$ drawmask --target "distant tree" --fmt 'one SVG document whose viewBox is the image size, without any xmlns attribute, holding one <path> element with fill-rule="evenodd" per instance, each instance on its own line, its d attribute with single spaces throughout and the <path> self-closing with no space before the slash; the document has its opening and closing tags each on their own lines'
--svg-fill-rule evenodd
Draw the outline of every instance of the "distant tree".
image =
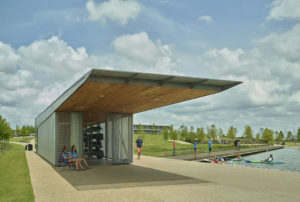
<svg viewBox="0 0 300 202">
<path fill-rule="evenodd" d="M 200 142 L 206 139 L 206 135 L 204 131 L 204 129 L 202 126 L 201 128 L 197 128 L 196 135 L 197 133 L 197 138 L 199 139 L 199 143 Z"/>
<path fill-rule="evenodd" d="M 274 137 L 277 142 L 278 135 L 279 137 L 279 132 L 277 131 L 274 132 Z"/>
<path fill-rule="evenodd" d="M 219 128 L 217 131 L 217 136 L 219 140 L 223 139 L 221 138 L 225 136 L 224 135 L 222 128 Z"/>
<path fill-rule="evenodd" d="M 226 133 L 227 138 L 231 139 L 232 140 L 236 139 L 237 129 L 232 126 L 228 129 L 227 135 Z"/>
<path fill-rule="evenodd" d="M 193 142 L 196 137 L 196 133 L 194 132 L 194 128 L 195 127 L 191 126 L 188 137 L 187 141 L 189 142 Z"/>
<path fill-rule="evenodd" d="M 165 127 L 164 126 L 162 132 L 163 138 L 166 142 L 167 141 L 169 137 L 169 132 L 167 128 Z"/>
<path fill-rule="evenodd" d="M 297 133 L 297 141 L 300 142 L 300 128 L 299 126 Z"/>
<path fill-rule="evenodd" d="M 29 125 L 23 125 L 21 129 L 20 130 L 20 134 L 23 136 L 27 136 L 33 133 L 35 133 L 35 128 L 33 126 Z"/>
<path fill-rule="evenodd" d="M 293 133 L 290 131 L 288 131 L 287 134 L 286 141 L 292 141 L 293 139 Z"/>
<path fill-rule="evenodd" d="M 270 129 L 266 128 L 265 128 L 263 133 L 262 136 L 262 140 L 267 143 L 269 144 L 273 144 L 274 142 L 274 131 Z"/>
<path fill-rule="evenodd" d="M 217 136 L 217 129 L 215 125 L 213 124 L 212 123 L 211 127 L 207 127 L 207 132 L 209 140 L 211 138 L 212 138 L 214 142 L 216 140 Z"/>
<path fill-rule="evenodd" d="M 0 114 L 0 148 L 3 150 L 8 148 L 10 135 L 11 135 L 12 131 L 10 127 L 10 124 L 6 121 L 5 117 L 4 119 Z"/>
<path fill-rule="evenodd" d="M 280 131 L 277 136 L 276 141 L 280 142 L 283 141 L 284 137 L 284 133 L 281 131 Z"/>
<path fill-rule="evenodd" d="M 179 132 L 181 140 L 186 141 L 187 141 L 188 136 L 189 134 L 188 129 L 185 125 L 181 125 L 179 129 Z"/>
<path fill-rule="evenodd" d="M 155 123 L 153 123 L 152 128 L 152 134 L 156 134 L 156 128 L 157 130 Z"/>
<path fill-rule="evenodd" d="M 178 138 L 178 131 L 174 130 L 173 125 L 171 125 L 169 132 L 169 137 L 173 140 L 177 140 Z"/>
<path fill-rule="evenodd" d="M 255 141 L 258 142 L 261 140 L 261 136 L 259 132 L 256 134 L 256 136 Z"/>
<path fill-rule="evenodd" d="M 19 135 L 21 133 L 20 128 L 17 124 L 16 127 L 16 128 L 15 132 Z"/>
<path fill-rule="evenodd" d="M 245 127 L 245 131 L 244 129 L 243 137 L 248 140 L 252 140 L 253 138 L 253 132 L 250 126 L 248 125 L 246 126 Z"/>
<path fill-rule="evenodd" d="M 143 141 L 145 137 L 144 134 L 144 130 L 142 125 L 140 124 L 138 124 L 137 129 L 138 127 L 137 133 L 138 131 L 138 135 L 142 137 Z"/>
</svg>

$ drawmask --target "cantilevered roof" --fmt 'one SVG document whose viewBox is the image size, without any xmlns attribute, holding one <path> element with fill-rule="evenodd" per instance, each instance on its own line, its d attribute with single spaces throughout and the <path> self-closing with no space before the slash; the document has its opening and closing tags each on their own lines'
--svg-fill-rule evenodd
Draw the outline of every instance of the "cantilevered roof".
<svg viewBox="0 0 300 202">
<path fill-rule="evenodd" d="M 36 118 L 36 125 L 37 127 L 49 117 L 54 111 L 66 112 L 75 111 L 84 113 L 84 122 L 91 122 L 96 119 L 100 119 L 104 120 L 106 113 L 116 112 L 121 113 L 130 113 L 132 114 L 172 104 L 212 94 L 220 92 L 232 87 L 242 82 L 236 81 L 220 80 L 179 76 L 158 74 L 152 74 L 136 72 L 129 72 L 94 69 L 88 72 L 70 87 Z"/>
</svg>

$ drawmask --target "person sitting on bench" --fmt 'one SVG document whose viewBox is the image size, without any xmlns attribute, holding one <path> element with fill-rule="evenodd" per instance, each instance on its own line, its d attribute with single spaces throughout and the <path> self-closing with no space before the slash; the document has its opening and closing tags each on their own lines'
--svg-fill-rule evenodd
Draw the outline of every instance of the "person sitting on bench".
<svg viewBox="0 0 300 202">
<path fill-rule="evenodd" d="M 88 168 L 89 170 L 89 167 L 85 159 L 83 158 L 78 158 L 77 149 L 76 151 L 76 147 L 77 146 L 73 145 L 72 144 L 71 151 L 69 154 L 73 157 L 70 158 L 75 159 L 77 159 L 77 161 L 78 159 L 80 166 L 82 161 L 83 162 L 87 170 Z"/>
<path fill-rule="evenodd" d="M 81 165 L 79 160 L 77 159 L 72 159 L 71 157 L 66 150 L 66 146 L 64 146 L 63 149 L 62 154 L 64 163 L 74 163 L 76 167 L 76 170 L 85 170 L 83 166 Z"/>
</svg>

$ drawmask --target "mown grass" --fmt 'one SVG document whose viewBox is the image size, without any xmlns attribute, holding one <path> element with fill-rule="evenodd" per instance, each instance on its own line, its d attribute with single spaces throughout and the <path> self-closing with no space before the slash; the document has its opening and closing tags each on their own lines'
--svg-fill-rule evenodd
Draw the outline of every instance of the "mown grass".
<svg viewBox="0 0 300 202">
<path fill-rule="evenodd" d="M 144 140 L 143 138 L 144 145 L 142 154 L 144 155 L 151 156 L 161 157 L 165 156 L 169 156 L 173 155 L 173 146 L 172 142 L 169 142 L 164 140 L 162 135 L 156 134 L 144 134 Z M 176 155 L 193 154 L 194 150 L 193 149 L 193 144 L 184 144 L 176 143 Z M 235 146 L 231 144 L 232 145 L 217 144 L 213 144 L 212 147 L 213 151 L 235 150 Z M 204 152 L 208 152 L 208 145 L 206 144 L 198 144 L 198 152 L 200 153 Z M 136 148 L 136 144 L 135 142 L 139 135 L 135 134 L 134 137 L 134 153 L 137 154 Z M 251 148 L 258 147 L 260 146 L 254 145 L 242 145 L 241 148 Z"/>
<path fill-rule="evenodd" d="M 285 145 L 290 146 L 288 147 L 300 146 L 300 142 L 295 142 L 297 143 L 293 142 L 285 142 Z"/>
<path fill-rule="evenodd" d="M 36 138 L 32 136 L 27 136 L 29 137 L 14 137 L 10 139 L 10 141 L 17 142 L 30 143 L 32 139 Z"/>
<path fill-rule="evenodd" d="M 15 202 L 23 201 L 29 202 L 34 201 L 34 196 L 33 192 L 30 178 L 28 165 L 26 160 L 24 146 L 14 144 L 10 144 L 10 149 L 0 153 L 0 201 L 17 201 Z"/>
</svg>

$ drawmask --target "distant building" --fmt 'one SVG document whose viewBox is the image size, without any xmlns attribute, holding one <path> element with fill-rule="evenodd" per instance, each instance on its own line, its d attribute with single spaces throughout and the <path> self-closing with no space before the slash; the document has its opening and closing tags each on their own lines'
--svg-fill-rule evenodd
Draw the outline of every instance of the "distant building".
<svg viewBox="0 0 300 202">
<path fill-rule="evenodd" d="M 161 125 L 141 125 L 142 129 L 144 132 L 144 134 L 160 134 L 162 131 L 165 126 L 169 131 L 170 127 L 171 126 Z M 138 126 L 140 125 L 138 124 L 134 124 L 133 127 L 133 132 L 134 134 L 138 134 L 139 129 L 140 130 Z"/>
</svg>

